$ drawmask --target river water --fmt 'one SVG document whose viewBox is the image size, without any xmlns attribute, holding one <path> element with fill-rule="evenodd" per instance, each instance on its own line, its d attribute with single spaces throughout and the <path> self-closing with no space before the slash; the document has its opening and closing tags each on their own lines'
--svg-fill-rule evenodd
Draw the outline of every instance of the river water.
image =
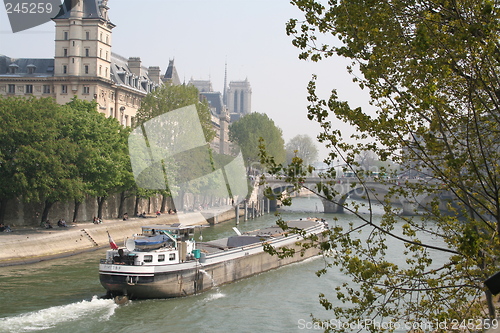
<svg viewBox="0 0 500 333">
<path fill-rule="evenodd" d="M 99 299 L 105 292 L 99 282 L 98 263 L 106 250 L 99 250 L 76 256 L 27 265 L 7 267 L 0 267 L 0 332 L 135 332 L 290 332 L 321 331 L 311 329 L 311 313 L 324 319 L 334 320 L 333 314 L 323 309 L 318 300 L 319 293 L 324 292 L 332 302 L 335 297 L 334 288 L 349 279 L 335 270 L 331 270 L 319 279 L 314 272 L 324 267 L 324 257 L 313 258 L 210 290 L 198 295 L 175 299 L 133 301 L 119 307 L 111 300 Z M 321 210 L 321 202 L 315 197 L 295 199 L 292 207 L 282 211 L 284 220 L 310 216 L 323 217 L 332 224 L 334 216 L 340 219 L 334 223 L 346 224 L 357 219 L 347 214 L 327 214 L 317 213 L 317 209 Z M 234 233 L 235 221 L 229 221 L 203 229 L 203 241 L 227 236 Z M 240 221 L 238 228 L 242 231 L 253 230 L 273 224 L 276 218 L 272 213 L 252 220 Z"/>
</svg>

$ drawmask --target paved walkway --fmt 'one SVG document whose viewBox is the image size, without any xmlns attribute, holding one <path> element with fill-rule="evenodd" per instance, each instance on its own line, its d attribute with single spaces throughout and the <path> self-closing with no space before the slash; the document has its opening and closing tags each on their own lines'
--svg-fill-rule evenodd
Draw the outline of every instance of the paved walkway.
<svg viewBox="0 0 500 333">
<path fill-rule="evenodd" d="M 133 223 L 139 222 L 142 224 L 164 224 L 175 223 L 179 221 L 178 217 L 181 217 L 184 223 L 188 222 L 191 225 L 199 225 L 208 224 L 207 219 L 200 219 L 199 215 L 200 213 L 205 216 L 219 216 L 223 213 L 233 210 L 233 206 L 222 206 L 207 209 L 207 210 L 169 215 L 170 214 L 163 214 L 157 217 L 156 215 L 147 215 L 147 218 L 131 217 L 126 221 L 119 219 L 106 219 L 100 224 L 95 224 L 91 221 L 82 221 L 74 223 L 67 223 L 68 227 L 59 227 L 55 224 L 52 229 L 47 229 L 40 227 L 34 227 L 30 226 L 13 228 L 13 232 L 0 232 L 0 242 L 3 242 L 7 237 L 11 240 L 20 239 L 24 239 L 28 236 L 36 238 L 45 236 L 57 232 L 65 232 L 77 228 L 93 229 L 104 228 L 111 226 L 118 225 L 124 226 Z M 223 220 L 219 220 L 219 222 L 223 222 Z"/>
<path fill-rule="evenodd" d="M 89 222 L 68 223 L 68 227 L 54 227 L 50 229 L 44 229 L 40 227 L 28 227 L 16 228 L 11 232 L 0 232 L 0 266 L 28 263 L 75 254 L 94 249 L 109 246 L 108 232 L 117 243 L 121 243 L 124 238 L 141 231 L 142 225 L 157 224 L 168 224 L 180 222 L 184 224 L 195 225 L 208 224 L 206 218 L 217 216 L 216 222 L 221 222 L 235 217 L 233 206 L 222 206 L 201 211 L 175 214 L 176 215 L 163 214 L 159 216 L 153 215 L 144 218 L 132 217 L 125 221 L 121 219 L 105 219 L 102 224 L 96 224 Z"/>
</svg>

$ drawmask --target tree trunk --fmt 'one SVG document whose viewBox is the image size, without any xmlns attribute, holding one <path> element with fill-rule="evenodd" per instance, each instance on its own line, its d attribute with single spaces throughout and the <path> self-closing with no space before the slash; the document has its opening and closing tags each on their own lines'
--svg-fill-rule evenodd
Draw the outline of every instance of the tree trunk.
<svg viewBox="0 0 500 333">
<path fill-rule="evenodd" d="M 98 218 L 102 219 L 102 215 L 103 205 L 106 199 L 106 196 L 100 196 L 102 197 L 97 197 L 98 208 L 97 215 Z"/>
<path fill-rule="evenodd" d="M 7 203 L 8 199 L 3 198 L 1 199 L 0 200 L 0 223 L 4 224 L 6 211 L 7 209 Z"/>
<path fill-rule="evenodd" d="M 74 205 L 74 210 L 72 222 L 75 223 L 77 219 L 78 216 L 78 212 L 81 204 L 81 201 L 80 201 L 76 199 L 75 198 Z"/>
<path fill-rule="evenodd" d="M 489 316 L 490 319 L 494 319 L 498 317 L 496 317 L 495 305 L 494 307 L 493 297 L 492 293 L 488 290 L 485 291 L 486 300 L 488 308 Z"/>
<path fill-rule="evenodd" d="M 138 211 L 140 198 L 141 197 L 137 196 L 136 197 L 134 208 L 134 216 L 137 217 L 139 213 Z"/>
<path fill-rule="evenodd" d="M 48 220 L 48 218 L 49 212 L 51 208 L 55 202 L 51 202 L 47 200 L 45 202 L 44 208 L 41 219 L 41 222 L 44 222 Z"/>
<path fill-rule="evenodd" d="M 126 197 L 126 192 L 124 191 L 123 190 L 120 194 L 120 199 L 118 211 L 118 215 L 117 218 L 122 218 L 124 214 L 123 209 L 124 211 L 124 205 Z"/>
<path fill-rule="evenodd" d="M 160 211 L 161 213 L 165 213 L 166 209 L 166 203 L 168 198 L 167 194 L 164 193 L 162 196 L 162 199 Z"/>
</svg>

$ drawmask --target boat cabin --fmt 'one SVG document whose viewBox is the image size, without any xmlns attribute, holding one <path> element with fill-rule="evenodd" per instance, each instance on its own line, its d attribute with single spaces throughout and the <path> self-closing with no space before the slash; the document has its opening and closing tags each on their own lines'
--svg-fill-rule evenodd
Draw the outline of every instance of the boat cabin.
<svg viewBox="0 0 500 333">
<path fill-rule="evenodd" d="M 195 250 L 194 231 L 194 226 L 186 226 L 179 223 L 169 225 L 154 225 L 142 227 L 142 233 L 126 240 L 125 247 L 118 250 L 108 250 L 106 261 L 113 264 L 134 265 L 158 265 L 175 264 L 189 260 L 194 260 L 193 250 Z"/>
<path fill-rule="evenodd" d="M 177 241 L 183 241 L 194 240 L 195 227 L 183 225 L 179 223 L 175 223 L 170 225 L 162 225 L 142 226 L 142 235 L 152 236 L 158 234 L 164 233 L 170 235 Z"/>
</svg>

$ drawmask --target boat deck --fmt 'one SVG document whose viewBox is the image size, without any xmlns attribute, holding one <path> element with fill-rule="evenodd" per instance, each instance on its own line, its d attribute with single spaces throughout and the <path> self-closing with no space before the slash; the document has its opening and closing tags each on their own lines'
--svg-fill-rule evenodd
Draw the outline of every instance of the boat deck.
<svg viewBox="0 0 500 333">
<path fill-rule="evenodd" d="M 273 226 L 257 230 L 244 233 L 245 235 L 249 235 L 270 236 L 276 237 L 286 232 L 280 226 Z M 290 228 L 297 228 L 303 230 L 317 225 L 317 222 L 313 220 L 295 220 L 293 221 L 288 221 L 287 224 Z"/>
<path fill-rule="evenodd" d="M 201 250 L 201 252 L 208 254 L 214 253 L 222 251 L 227 250 L 232 247 L 227 246 L 229 237 L 223 238 L 206 242 L 197 242 L 197 248 Z M 265 228 L 247 232 L 246 232 L 241 235 L 251 236 L 274 237 L 278 237 L 282 235 L 285 231 L 279 226 L 275 225 L 270 227 Z M 317 222 L 313 220 L 297 220 L 295 221 L 288 221 L 287 223 L 290 228 L 298 228 L 303 230 L 317 225 Z"/>
</svg>

